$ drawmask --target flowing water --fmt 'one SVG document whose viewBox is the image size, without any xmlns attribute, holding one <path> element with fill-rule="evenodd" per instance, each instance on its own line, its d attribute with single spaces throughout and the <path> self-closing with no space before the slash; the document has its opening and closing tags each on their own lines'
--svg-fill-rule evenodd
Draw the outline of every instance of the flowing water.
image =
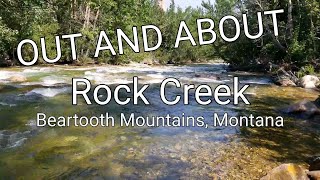
<svg viewBox="0 0 320 180">
<path fill-rule="evenodd" d="M 290 162 L 305 165 L 304 161 L 308 156 L 318 154 L 320 147 L 319 124 L 295 117 L 291 117 L 280 113 L 279 109 L 302 99 L 315 100 L 319 94 L 315 91 L 298 88 L 284 88 L 273 85 L 267 76 L 245 73 L 227 73 L 225 64 L 214 63 L 183 66 L 151 66 L 136 64 L 124 66 L 104 66 L 76 67 L 62 66 L 0 69 L 0 177 L 7 179 L 21 178 L 26 179 L 70 179 L 124 179 L 211 179 L 217 177 L 225 179 L 258 179 L 264 175 L 270 170 L 280 164 Z M 36 127 L 36 115 L 39 111 L 54 116 L 69 116 L 75 114 L 86 116 L 96 116 L 108 112 L 119 120 L 120 113 L 128 114 L 133 113 L 143 116 L 164 116 L 168 114 L 175 116 L 180 116 L 184 113 L 189 116 L 204 116 L 208 122 L 212 119 L 213 113 L 235 115 L 264 115 L 283 116 L 285 120 L 285 128 L 266 128 L 214 127 L 205 128 L 197 127 L 159 127 L 155 128 L 141 127 L 86 127 L 44 128 Z M 163 104 L 159 97 L 160 84 L 166 77 L 174 77 L 187 84 L 207 84 L 214 87 L 220 84 L 232 85 L 232 76 L 239 76 L 241 84 L 251 84 L 250 89 L 246 92 L 251 102 L 250 106 L 241 105 L 237 106 L 231 105 L 223 106 L 213 103 L 207 106 L 198 105 L 194 100 L 193 93 L 189 95 L 191 101 L 189 105 L 180 104 L 173 106 L 168 106 Z M 71 78 L 76 77 L 84 77 L 90 80 L 94 84 L 107 84 L 111 86 L 118 84 L 132 84 L 132 76 L 138 76 L 140 84 L 151 84 L 146 94 L 152 105 L 132 105 L 120 106 L 113 102 L 105 106 L 93 105 L 88 106 L 82 101 L 76 106 L 71 106 Z M 10 76 L 25 76 L 28 81 L 21 83 L 10 82 Z M 168 86 L 169 96 L 181 94 L 181 90 Z"/>
</svg>

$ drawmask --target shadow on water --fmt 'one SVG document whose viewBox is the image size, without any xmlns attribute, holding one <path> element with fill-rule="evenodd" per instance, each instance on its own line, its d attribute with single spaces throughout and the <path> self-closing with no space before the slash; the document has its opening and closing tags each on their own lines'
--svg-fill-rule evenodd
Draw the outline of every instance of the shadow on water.
<svg viewBox="0 0 320 180">
<path fill-rule="evenodd" d="M 291 104 L 300 99 L 301 101 L 303 98 L 303 93 L 301 98 L 298 94 L 295 100 L 285 95 L 281 97 L 279 96 L 265 96 L 257 98 L 252 101 L 253 106 L 246 110 L 241 112 L 243 114 L 252 114 L 258 116 L 282 116 L 284 119 L 284 128 L 241 128 L 241 135 L 248 144 L 255 147 L 260 147 L 268 149 L 276 153 L 269 157 L 271 161 L 275 161 L 285 163 L 291 162 L 296 163 L 304 163 L 308 157 L 319 153 L 320 145 L 320 122 L 316 122 L 291 116 L 281 113 L 280 109 L 281 109 Z"/>
</svg>

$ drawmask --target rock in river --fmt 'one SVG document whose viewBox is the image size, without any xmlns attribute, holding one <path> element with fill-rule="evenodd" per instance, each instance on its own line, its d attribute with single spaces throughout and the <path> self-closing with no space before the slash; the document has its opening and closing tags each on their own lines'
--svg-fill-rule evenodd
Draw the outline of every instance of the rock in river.
<svg viewBox="0 0 320 180">
<path fill-rule="evenodd" d="M 297 78 L 291 73 L 284 71 L 286 70 L 280 69 L 279 69 L 276 74 L 274 74 L 272 78 L 275 84 L 280 85 L 278 86 L 289 87 L 293 87 L 297 86 L 296 84 Z"/>
<path fill-rule="evenodd" d="M 292 80 L 284 78 L 283 79 L 279 78 L 276 82 L 276 84 L 284 87 L 295 87 L 296 85 Z"/>
<path fill-rule="evenodd" d="M 23 82 L 27 81 L 27 78 L 25 76 L 19 75 L 15 75 L 11 77 L 8 79 L 12 82 L 17 82 L 15 83 Z"/>
<path fill-rule="evenodd" d="M 309 180 L 309 179 L 306 173 L 306 170 L 301 167 L 297 165 L 291 164 L 284 164 L 280 166 L 273 169 L 269 174 L 262 178 L 260 179 L 263 180 Z"/>
<path fill-rule="evenodd" d="M 320 180 L 320 171 L 311 171 L 307 173 L 311 180 Z"/>
<path fill-rule="evenodd" d="M 302 115 L 308 118 L 315 117 L 313 116 L 320 115 L 320 111 L 315 102 L 313 102 L 306 100 L 302 100 L 304 101 L 299 102 L 288 107 L 282 111 L 288 114 L 295 114 Z"/>
<path fill-rule="evenodd" d="M 307 75 L 303 77 L 300 80 L 299 84 L 301 87 L 310 89 L 315 88 L 319 85 L 320 81 L 318 77 L 316 76 L 311 75 Z"/>
</svg>

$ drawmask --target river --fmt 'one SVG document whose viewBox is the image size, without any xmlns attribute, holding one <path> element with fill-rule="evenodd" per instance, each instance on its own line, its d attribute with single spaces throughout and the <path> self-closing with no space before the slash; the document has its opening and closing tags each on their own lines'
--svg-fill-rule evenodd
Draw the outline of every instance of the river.
<svg viewBox="0 0 320 180">
<path fill-rule="evenodd" d="M 280 113 L 279 109 L 303 99 L 314 100 L 318 97 L 319 93 L 313 90 L 308 90 L 300 88 L 289 88 L 274 86 L 268 76 L 264 75 L 240 72 L 236 73 L 226 72 L 226 64 L 220 63 L 179 66 L 152 66 L 137 64 L 132 64 L 124 66 L 92 66 L 76 67 L 66 66 L 10 68 L 0 69 L 0 173 L 2 178 L 7 179 L 23 178 L 28 179 L 37 179 L 41 176 L 45 179 L 70 179 L 121 179 L 211 179 L 215 177 L 220 177 L 224 179 L 258 179 L 279 164 L 290 162 L 305 165 L 305 161 L 308 156 L 315 155 L 320 149 L 320 139 L 319 124 L 297 117 L 292 117 Z M 194 116 L 202 116 L 209 120 L 213 113 L 235 115 L 262 115 L 283 116 L 285 120 L 284 128 L 208 127 L 210 128 L 190 127 L 159 127 L 155 128 L 141 127 L 90 127 L 44 128 L 36 127 L 36 115 L 39 111 L 54 116 L 69 116 L 75 114 L 86 116 L 94 116 L 108 112 L 118 118 L 120 113 L 128 114 L 133 113 L 143 116 L 152 116 L 169 114 L 179 116 L 183 113 Z M 251 106 L 241 104 L 237 106 L 231 105 L 223 106 L 213 103 L 207 106 L 200 106 L 192 97 L 189 105 L 180 104 L 173 106 L 168 106 L 162 103 L 159 97 L 160 84 L 166 77 L 174 77 L 187 84 L 207 84 L 214 87 L 220 84 L 232 85 L 233 76 L 238 76 L 242 84 L 251 84 L 246 95 L 250 98 Z M 118 84 L 132 84 L 132 76 L 138 76 L 140 83 L 152 85 L 146 95 L 152 100 L 150 105 L 132 105 L 120 106 L 115 103 L 111 103 L 105 106 L 93 105 L 88 106 L 82 101 L 76 106 L 71 105 L 71 79 L 75 77 L 90 79 L 94 84 L 107 84 L 111 86 Z M 27 81 L 19 83 L 11 82 L 9 78 L 16 75 L 26 77 Z M 168 87 L 168 95 L 173 97 L 182 91 L 172 87 Z"/>
</svg>

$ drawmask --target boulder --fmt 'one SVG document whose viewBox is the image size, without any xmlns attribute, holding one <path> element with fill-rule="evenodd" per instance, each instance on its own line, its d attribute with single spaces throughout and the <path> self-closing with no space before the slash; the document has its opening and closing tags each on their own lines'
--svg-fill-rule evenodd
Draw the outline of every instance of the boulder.
<svg viewBox="0 0 320 180">
<path fill-rule="evenodd" d="M 307 173 L 311 180 L 320 180 L 320 171 L 310 171 Z"/>
<path fill-rule="evenodd" d="M 275 84 L 280 86 L 287 87 L 294 87 L 298 85 L 296 83 L 297 79 L 291 72 L 287 72 L 284 70 L 280 68 L 277 72 L 272 78 Z"/>
<path fill-rule="evenodd" d="M 316 105 L 315 103 L 307 100 L 303 100 L 303 101 L 297 103 L 287 107 L 288 108 L 283 109 L 282 111 L 287 114 L 296 114 L 306 116 L 308 118 L 313 117 L 317 115 L 320 115 L 320 110 Z"/>
<path fill-rule="evenodd" d="M 312 158 L 308 159 L 308 164 L 310 165 L 309 168 L 310 171 L 316 171 L 320 170 L 320 156 L 313 156 L 315 157 L 310 157 Z"/>
<path fill-rule="evenodd" d="M 302 77 L 299 82 L 299 85 L 304 88 L 310 89 L 315 88 L 319 85 L 320 81 L 318 77 L 313 75 L 307 75 L 303 77 Z"/>
<path fill-rule="evenodd" d="M 27 81 L 27 78 L 25 76 L 19 75 L 15 75 L 11 77 L 8 79 L 12 82 L 15 82 L 20 83 L 18 82 L 23 82 Z"/>
<path fill-rule="evenodd" d="M 261 180 L 309 180 L 308 176 L 307 175 L 306 170 L 301 167 L 297 165 L 291 164 L 284 164 L 277 167 L 270 171 L 265 177 L 261 178 Z"/>
<path fill-rule="evenodd" d="M 297 86 L 296 83 L 295 84 L 292 80 L 283 78 L 281 80 L 281 78 L 277 80 L 276 79 L 275 84 L 283 87 L 296 87 Z"/>
</svg>

